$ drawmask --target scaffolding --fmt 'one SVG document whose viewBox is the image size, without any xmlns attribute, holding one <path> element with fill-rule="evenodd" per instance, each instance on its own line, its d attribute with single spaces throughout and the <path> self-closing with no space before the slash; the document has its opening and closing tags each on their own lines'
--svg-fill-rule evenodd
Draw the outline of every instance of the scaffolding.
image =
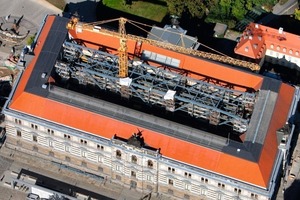
<svg viewBox="0 0 300 200">
<path fill-rule="evenodd" d="M 226 88 L 202 81 L 177 73 L 148 65 L 141 60 L 138 61 L 128 60 L 128 77 L 124 78 L 119 78 L 119 57 L 108 53 L 86 47 L 66 41 L 63 45 L 61 59 L 56 61 L 55 68 L 59 76 L 65 79 L 73 78 L 78 80 L 80 84 L 87 85 L 96 85 L 101 89 L 117 93 L 128 98 L 137 98 L 146 104 L 154 105 L 162 107 L 171 112 L 183 111 L 195 118 L 206 120 L 211 124 L 216 126 L 225 125 L 230 125 L 235 132 L 242 133 L 246 132 L 253 111 L 257 93 L 243 92 Z"/>
</svg>

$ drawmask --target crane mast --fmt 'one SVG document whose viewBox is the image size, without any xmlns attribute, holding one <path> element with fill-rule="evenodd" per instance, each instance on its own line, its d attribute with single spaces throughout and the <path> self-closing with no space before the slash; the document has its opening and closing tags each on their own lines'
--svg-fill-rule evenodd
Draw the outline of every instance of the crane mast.
<svg viewBox="0 0 300 200">
<path fill-rule="evenodd" d="M 128 60 L 127 45 L 126 32 L 125 27 L 126 19 L 121 17 L 119 20 L 119 25 L 120 43 L 120 47 L 118 48 L 119 58 L 118 62 L 119 64 L 119 77 L 122 78 L 126 78 L 128 75 Z"/>
</svg>

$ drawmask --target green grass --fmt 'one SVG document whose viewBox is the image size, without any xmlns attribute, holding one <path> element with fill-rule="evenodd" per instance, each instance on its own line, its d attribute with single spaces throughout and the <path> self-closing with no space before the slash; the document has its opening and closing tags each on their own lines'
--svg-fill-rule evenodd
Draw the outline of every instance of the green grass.
<svg viewBox="0 0 300 200">
<path fill-rule="evenodd" d="M 64 0 L 45 0 L 47 1 L 56 7 L 62 10 L 64 10 L 66 4 Z"/>
<path fill-rule="evenodd" d="M 132 1 L 132 5 L 125 5 L 123 4 L 124 0 L 103 0 L 103 4 L 108 7 L 134 15 L 141 17 L 159 22 L 161 22 L 167 13 L 167 7 L 165 2 L 161 0 L 143 1 L 142 0 L 136 1 Z"/>
</svg>

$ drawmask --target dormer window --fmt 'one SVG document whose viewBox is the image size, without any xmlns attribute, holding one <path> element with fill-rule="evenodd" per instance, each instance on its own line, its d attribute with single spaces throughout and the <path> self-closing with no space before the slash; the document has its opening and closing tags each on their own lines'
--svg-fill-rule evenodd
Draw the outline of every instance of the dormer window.
<svg viewBox="0 0 300 200">
<path fill-rule="evenodd" d="M 280 50 L 280 46 L 276 46 L 278 47 L 275 49 Z"/>
<path fill-rule="evenodd" d="M 274 47 L 273 43 L 272 45 L 271 43 L 270 48 L 273 49 Z"/>
<path fill-rule="evenodd" d="M 258 45 L 259 44 L 255 44 L 253 45 L 254 49 L 257 49 Z"/>
<path fill-rule="evenodd" d="M 248 52 L 249 51 L 249 47 L 247 47 L 249 46 L 245 47 L 245 52 Z"/>
<path fill-rule="evenodd" d="M 293 54 L 293 50 L 290 49 L 289 52 L 289 54 Z"/>
<path fill-rule="evenodd" d="M 261 41 L 262 40 L 262 36 L 258 36 L 258 40 Z"/>
<path fill-rule="evenodd" d="M 295 54 L 297 55 L 295 56 L 299 56 L 299 52 L 297 50 Z"/>
<path fill-rule="evenodd" d="M 286 48 L 283 48 L 283 52 L 286 52 Z"/>
</svg>

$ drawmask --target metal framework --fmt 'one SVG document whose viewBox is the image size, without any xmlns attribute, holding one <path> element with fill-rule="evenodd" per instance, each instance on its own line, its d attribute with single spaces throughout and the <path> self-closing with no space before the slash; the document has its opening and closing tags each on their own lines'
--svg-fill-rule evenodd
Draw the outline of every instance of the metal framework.
<svg viewBox="0 0 300 200">
<path fill-rule="evenodd" d="M 111 54 L 81 46 L 74 43 L 64 42 L 62 52 L 62 59 L 57 61 L 55 65 L 56 71 L 60 76 L 66 79 L 73 78 L 77 79 L 80 84 L 89 84 L 96 85 L 103 90 L 107 90 L 124 95 L 123 87 L 127 88 L 126 94 L 128 98 L 133 97 L 137 98 L 147 104 L 161 106 L 172 112 L 183 111 L 196 118 L 208 120 L 210 124 L 217 125 L 226 124 L 232 126 L 234 131 L 241 133 L 246 132 L 254 106 L 256 97 L 256 93 L 249 93 L 229 89 L 191 78 L 180 74 L 155 67 L 146 64 L 142 61 L 128 61 L 128 78 L 119 78 L 119 65 L 118 67 L 119 57 Z"/>
</svg>

